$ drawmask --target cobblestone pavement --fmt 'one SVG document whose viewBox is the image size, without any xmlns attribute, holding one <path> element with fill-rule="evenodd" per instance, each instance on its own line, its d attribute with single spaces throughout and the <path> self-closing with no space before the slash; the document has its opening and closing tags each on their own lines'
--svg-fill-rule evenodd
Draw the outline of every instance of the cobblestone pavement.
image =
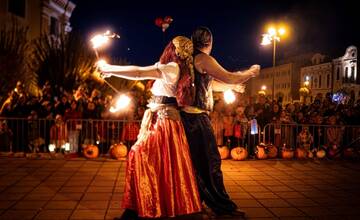
<svg viewBox="0 0 360 220">
<path fill-rule="evenodd" d="M 360 162 L 332 161 L 283 161 L 279 160 L 255 161 L 251 160 L 242 162 L 225 160 L 222 167 L 227 190 L 232 198 L 246 213 L 246 219 L 360 219 Z M 100 160 L 37 160 L 0 158 L 0 219 L 6 220 L 17 219 L 112 219 L 121 214 L 120 203 L 123 192 L 125 161 Z M 203 214 L 201 219 L 214 219 L 215 216 Z M 193 219 L 197 216 L 191 216 L 183 219 Z"/>
</svg>

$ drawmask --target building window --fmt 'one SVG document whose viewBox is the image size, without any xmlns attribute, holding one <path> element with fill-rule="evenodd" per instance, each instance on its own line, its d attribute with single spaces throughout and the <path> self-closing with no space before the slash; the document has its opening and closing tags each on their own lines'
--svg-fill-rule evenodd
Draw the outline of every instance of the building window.
<svg viewBox="0 0 360 220">
<path fill-rule="evenodd" d="M 355 79 L 355 66 L 352 66 L 351 69 L 351 81 L 353 81 L 354 83 Z"/>
<path fill-rule="evenodd" d="M 8 12 L 9 12 L 15 15 L 25 18 L 26 1 L 24 0 L 8 0 Z"/>
<path fill-rule="evenodd" d="M 348 81 L 348 75 L 347 77 L 348 71 L 348 67 L 346 67 L 344 71 L 343 78 L 343 83 L 347 83 Z"/>
<path fill-rule="evenodd" d="M 327 88 L 330 88 L 330 74 L 327 74 L 326 85 L 327 83 Z"/>
<path fill-rule="evenodd" d="M 323 87 L 321 86 L 322 82 L 322 77 L 323 76 L 319 75 L 319 88 Z"/>
<path fill-rule="evenodd" d="M 337 67 L 336 80 L 340 80 L 340 69 L 341 68 Z"/>
<path fill-rule="evenodd" d="M 55 17 L 51 17 L 50 22 L 50 34 L 54 35 L 58 35 L 59 32 L 58 29 L 59 31 L 58 27 L 59 29 L 58 25 L 58 21 Z"/>
</svg>

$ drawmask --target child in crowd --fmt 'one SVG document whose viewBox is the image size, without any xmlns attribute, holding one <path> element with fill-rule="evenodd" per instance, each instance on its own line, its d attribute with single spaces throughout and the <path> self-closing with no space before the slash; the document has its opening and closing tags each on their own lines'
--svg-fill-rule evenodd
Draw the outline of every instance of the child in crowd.
<svg viewBox="0 0 360 220">
<path fill-rule="evenodd" d="M 338 126 L 337 125 L 337 119 L 335 115 L 333 115 L 329 117 L 328 121 L 331 126 L 326 128 L 326 138 L 327 136 L 326 145 L 329 147 L 336 145 L 334 146 L 340 146 L 341 144 L 343 133 L 342 128 Z"/>
<path fill-rule="evenodd" d="M 61 115 L 56 115 L 55 119 L 55 123 L 50 129 L 50 144 L 54 144 L 56 148 L 57 152 L 58 151 L 68 142 L 68 132 L 67 127 Z"/>
<path fill-rule="evenodd" d="M 310 134 L 309 129 L 307 126 L 304 126 L 299 134 L 297 138 L 297 146 L 306 150 L 309 151 L 311 150 L 311 146 L 313 142 L 313 136 Z"/>
<path fill-rule="evenodd" d="M 0 152 L 11 152 L 12 150 L 12 139 L 13 135 L 12 131 L 8 128 L 7 123 L 5 120 L 4 121 L 0 121 Z"/>
</svg>

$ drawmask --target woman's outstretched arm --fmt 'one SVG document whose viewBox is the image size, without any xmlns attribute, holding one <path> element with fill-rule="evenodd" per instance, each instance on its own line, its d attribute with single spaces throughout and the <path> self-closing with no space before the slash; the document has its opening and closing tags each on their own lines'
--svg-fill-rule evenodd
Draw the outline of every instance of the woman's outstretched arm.
<svg viewBox="0 0 360 220">
<path fill-rule="evenodd" d="M 241 84 L 230 84 L 221 82 L 217 80 L 212 80 L 212 87 L 213 91 L 219 92 L 223 92 L 227 90 L 231 89 L 235 91 L 240 93 L 244 93 L 245 91 L 245 85 L 240 83 Z"/>
<path fill-rule="evenodd" d="M 158 63 L 150 66 L 140 67 L 142 66 L 122 66 L 116 65 L 103 64 L 98 66 L 105 77 L 114 76 L 130 80 L 145 80 L 149 79 L 153 80 L 160 79 L 162 76 L 161 72 L 158 67 Z"/>
<path fill-rule="evenodd" d="M 231 84 L 237 84 L 246 82 L 249 79 L 258 75 L 260 70 L 260 66 L 258 65 L 254 65 L 249 68 L 249 69 L 244 71 L 230 72 L 226 70 L 212 57 L 206 54 L 200 54 L 195 57 L 195 67 L 200 73 L 204 73 L 208 74 L 212 76 L 217 80 L 224 83 Z"/>
</svg>

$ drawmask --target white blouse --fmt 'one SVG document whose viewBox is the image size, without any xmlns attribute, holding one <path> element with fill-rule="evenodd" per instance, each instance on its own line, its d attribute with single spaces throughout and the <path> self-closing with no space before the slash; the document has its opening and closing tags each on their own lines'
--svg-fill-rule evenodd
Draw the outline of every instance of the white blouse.
<svg viewBox="0 0 360 220">
<path fill-rule="evenodd" d="M 162 78 L 160 79 L 155 80 L 155 81 L 151 89 L 152 94 L 156 96 L 176 97 L 176 91 L 177 85 L 180 75 L 180 69 L 177 63 L 173 62 L 169 62 L 171 63 L 163 64 L 157 63 L 155 64 L 162 74 Z"/>
</svg>

